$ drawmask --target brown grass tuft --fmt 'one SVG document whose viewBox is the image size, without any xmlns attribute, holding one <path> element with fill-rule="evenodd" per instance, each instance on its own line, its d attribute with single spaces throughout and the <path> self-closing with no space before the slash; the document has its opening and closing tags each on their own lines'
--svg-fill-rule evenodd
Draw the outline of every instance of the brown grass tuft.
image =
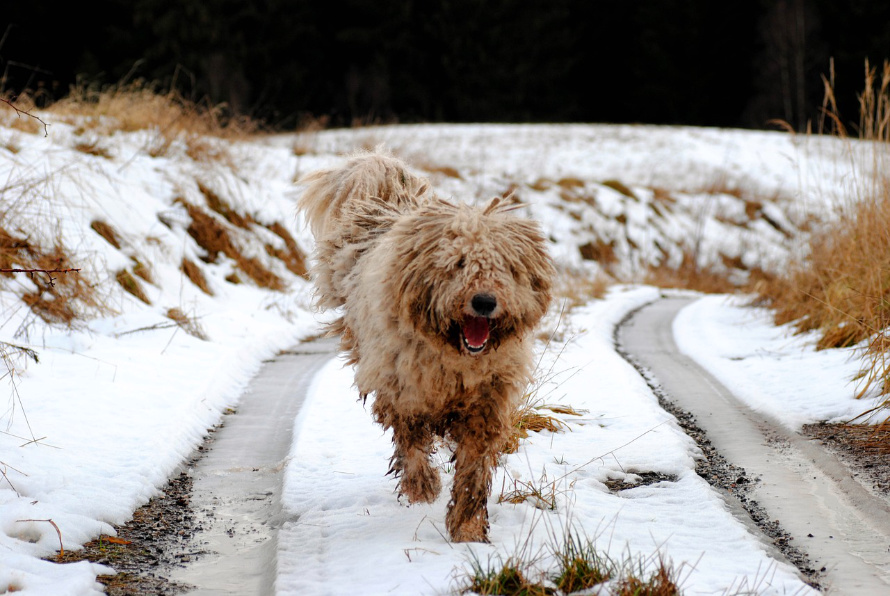
<svg viewBox="0 0 890 596">
<path fill-rule="evenodd" d="M 604 297 L 609 287 L 613 284 L 614 280 L 604 272 L 600 271 L 592 276 L 581 272 L 567 272 L 560 272 L 557 278 L 553 294 L 558 298 L 567 300 L 569 308 L 582 306 L 595 299 L 600 299 Z"/>
<path fill-rule="evenodd" d="M 472 572 L 467 584 L 460 589 L 460 593 L 465 594 L 470 593 L 485 596 L 493 595 L 514 596 L 545 596 L 555 594 L 554 590 L 539 583 L 533 582 L 526 578 L 522 562 L 510 558 L 502 563 L 492 565 L 491 560 L 486 568 L 478 559 L 474 559 L 472 566 Z"/>
<path fill-rule="evenodd" d="M 92 229 L 110 244 L 117 249 L 121 249 L 121 243 L 117 233 L 111 225 L 101 220 L 94 220 L 90 225 L 91 229 Z"/>
<path fill-rule="evenodd" d="M 230 223 L 242 229 L 249 229 L 254 220 L 252 216 L 248 215 L 243 215 L 231 207 L 228 202 L 202 183 L 198 183 L 199 189 L 207 202 L 208 207 L 225 218 Z"/>
<path fill-rule="evenodd" d="M 675 268 L 664 265 L 656 267 L 650 266 L 645 274 L 644 283 L 662 288 L 687 289 L 707 293 L 734 293 L 739 290 L 738 286 L 730 280 L 728 272 L 709 268 L 703 268 L 697 265 L 692 254 L 687 252 L 683 257 L 681 264 Z"/>
<path fill-rule="evenodd" d="M 578 247 L 581 257 L 585 260 L 595 261 L 605 268 L 615 264 L 618 260 L 615 250 L 615 241 L 606 242 L 600 239 L 596 239 Z"/>
<path fill-rule="evenodd" d="M 113 156 L 108 149 L 104 147 L 96 140 L 90 140 L 88 141 L 82 141 L 75 144 L 74 149 L 80 152 L 94 156 L 109 159 Z"/>
<path fill-rule="evenodd" d="M 241 139 L 262 129 L 261 123 L 245 117 L 232 117 L 223 105 L 214 106 L 190 101 L 174 91 L 165 92 L 156 86 L 140 81 L 99 87 L 95 85 L 82 84 L 72 88 L 68 96 L 48 107 L 47 111 L 83 126 L 105 134 L 116 131 L 129 131 L 156 129 L 168 141 L 182 133 L 213 136 L 232 139 Z"/>
<path fill-rule="evenodd" d="M 150 267 L 134 257 L 130 257 L 133 264 L 132 273 L 147 283 L 154 284 L 154 278 Z"/>
<path fill-rule="evenodd" d="M 200 267 L 189 259 L 184 257 L 181 264 L 181 270 L 191 282 L 206 294 L 212 296 L 214 295 L 208 284 L 206 279 Z"/>
<path fill-rule="evenodd" d="M 124 269 L 124 270 L 119 271 L 115 277 L 116 280 L 123 289 L 137 298 L 146 304 L 151 304 L 141 285 L 133 275 L 128 270 Z"/>
<path fill-rule="evenodd" d="M 425 165 L 421 163 L 416 166 L 432 174 L 440 174 L 454 179 L 463 180 L 463 178 L 457 169 L 449 166 L 439 166 L 427 164 Z"/>
<path fill-rule="evenodd" d="M 241 255 L 236 260 L 240 269 L 260 287 L 266 288 L 278 291 L 283 291 L 287 288 L 280 277 L 276 275 L 267 268 L 257 259 Z"/>
<path fill-rule="evenodd" d="M 266 244 L 266 249 L 269 254 L 282 261 L 289 271 L 297 275 L 305 278 L 308 274 L 305 254 L 301 251 L 292 235 L 288 231 L 280 222 L 274 222 L 266 227 L 271 231 L 280 237 L 285 242 L 285 249 L 280 249 Z"/>
<path fill-rule="evenodd" d="M 634 200 L 639 200 L 636 194 L 627 186 L 621 182 L 613 179 L 604 181 L 601 184 L 614 190 L 625 196 Z"/>
<path fill-rule="evenodd" d="M 555 511 L 557 507 L 557 496 L 560 491 L 557 486 L 563 479 L 549 480 L 545 472 L 539 480 L 526 482 L 515 478 L 511 478 L 512 490 L 507 490 L 505 477 L 505 484 L 498 498 L 498 503 L 507 503 L 516 504 L 527 503 L 540 510 Z M 566 490 L 573 488 L 574 482 L 569 482 Z"/>
<path fill-rule="evenodd" d="M 48 323 L 61 323 L 70 325 L 87 311 L 99 313 L 107 311 L 96 294 L 95 289 L 81 272 L 72 271 L 68 273 L 2 273 L 0 279 L 27 275 L 37 288 L 26 291 L 22 296 L 22 300 L 35 314 Z M 34 244 L 26 238 L 11 234 L 0 227 L 0 269 L 64 270 L 74 268 L 67 253 L 59 240 L 48 250 Z"/>
<path fill-rule="evenodd" d="M 193 238 L 198 245 L 206 251 L 205 260 L 210 263 L 216 262 L 220 253 L 230 256 L 238 253 L 233 246 L 229 233 L 224 224 L 199 207 L 183 200 L 179 200 L 185 207 L 192 221 L 187 229 L 188 234 Z"/>
<path fill-rule="evenodd" d="M 192 159 L 197 162 L 210 163 L 220 162 L 231 169 L 235 168 L 236 162 L 226 145 L 220 143 L 218 139 L 209 136 L 192 133 L 185 134 L 186 154 Z"/>
<path fill-rule="evenodd" d="M 268 269 L 256 258 L 245 256 L 235 245 L 232 240 L 227 226 L 232 225 L 221 218 L 215 217 L 198 207 L 180 199 L 179 201 L 185 206 L 192 220 L 187 230 L 189 234 L 207 253 L 207 262 L 215 262 L 221 253 L 232 259 L 243 273 L 253 280 L 258 286 L 282 292 L 286 287 L 282 279 Z"/>
<path fill-rule="evenodd" d="M 615 596 L 681 596 L 681 591 L 677 584 L 674 570 L 661 559 L 657 568 L 654 573 L 645 580 L 641 579 L 642 575 L 630 574 L 620 580 L 617 586 L 610 591 Z"/>
<path fill-rule="evenodd" d="M 554 183 L 553 181 L 547 178 L 538 178 L 538 179 L 528 184 L 529 188 L 536 191 L 541 192 L 546 190 L 552 187 Z"/>
<path fill-rule="evenodd" d="M 199 339 L 206 341 L 208 338 L 205 332 L 198 322 L 195 317 L 190 317 L 184 313 L 181 309 L 175 307 L 167 310 L 166 317 L 175 322 L 177 326 L 190 335 Z"/>
</svg>

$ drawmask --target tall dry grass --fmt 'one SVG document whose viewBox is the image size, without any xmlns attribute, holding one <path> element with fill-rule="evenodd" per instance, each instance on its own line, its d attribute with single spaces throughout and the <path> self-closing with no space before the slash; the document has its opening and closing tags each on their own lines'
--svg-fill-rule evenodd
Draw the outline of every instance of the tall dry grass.
<svg viewBox="0 0 890 596">
<path fill-rule="evenodd" d="M 841 205 L 838 218 L 825 228 L 811 235 L 807 256 L 791 266 L 785 275 L 759 281 L 754 288 L 764 303 L 774 307 L 776 324 L 792 323 L 799 332 L 818 331 L 820 349 L 866 345 L 857 398 L 876 391 L 886 398 L 877 410 L 890 411 L 890 241 L 890 177 L 886 166 L 890 157 L 890 63 L 885 62 L 880 72 L 866 62 L 865 86 L 860 98 L 858 141 L 851 140 L 836 107 L 832 83 L 833 77 L 826 79 L 825 120 L 820 127 L 854 145 L 855 196 Z"/>
<path fill-rule="evenodd" d="M 258 132 L 262 127 L 261 123 L 246 116 L 235 116 L 230 114 L 225 104 L 212 105 L 207 102 L 196 102 L 188 99 L 175 90 L 165 91 L 157 86 L 140 80 L 103 86 L 84 84 L 74 86 L 66 97 L 49 105 L 45 111 L 59 119 L 70 118 L 83 127 L 106 133 L 118 130 L 131 131 L 155 128 L 172 137 L 182 133 L 213 136 L 230 139 L 236 139 Z M 17 104 L 27 104 L 29 98 L 19 96 Z"/>
</svg>

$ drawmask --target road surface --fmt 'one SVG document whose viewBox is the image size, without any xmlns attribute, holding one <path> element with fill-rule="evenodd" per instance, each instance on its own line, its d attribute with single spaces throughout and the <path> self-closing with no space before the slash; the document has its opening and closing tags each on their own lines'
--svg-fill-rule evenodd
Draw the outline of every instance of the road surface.
<svg viewBox="0 0 890 596">
<path fill-rule="evenodd" d="M 194 596 L 267 596 L 272 594 L 276 573 L 277 529 L 282 522 L 280 498 L 283 472 L 293 441 L 293 424 L 314 375 L 335 354 L 336 342 L 328 340 L 301 344 L 293 350 L 281 354 L 265 364 L 239 402 L 236 413 L 225 418 L 226 424 L 216 432 L 209 452 L 190 472 L 194 479 L 190 505 L 201 520 L 202 531 L 193 538 L 194 549 L 203 553 L 172 573 L 170 580 L 195 587 L 188 594 Z"/>
<path fill-rule="evenodd" d="M 618 340 L 622 350 L 651 374 L 669 400 L 693 415 L 719 453 L 731 463 L 745 469 L 757 481 L 751 490 L 753 498 L 794 538 L 794 544 L 808 554 L 816 570 L 825 569 L 817 579 L 824 590 L 833 594 L 880 595 L 890 594 L 890 508 L 886 500 L 871 493 L 855 479 L 846 467 L 816 442 L 789 430 L 767 416 L 753 411 L 733 396 L 731 391 L 678 350 L 673 338 L 672 325 L 675 314 L 692 300 L 688 298 L 663 298 L 639 310 L 619 328 Z"/>
</svg>

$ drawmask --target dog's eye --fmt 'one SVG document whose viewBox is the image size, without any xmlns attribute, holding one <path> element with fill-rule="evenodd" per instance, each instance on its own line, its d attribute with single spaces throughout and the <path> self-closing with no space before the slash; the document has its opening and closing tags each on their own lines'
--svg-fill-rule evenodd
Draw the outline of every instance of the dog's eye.
<svg viewBox="0 0 890 596">
<path fill-rule="evenodd" d="M 462 256 L 457 262 L 455 266 L 457 268 L 456 269 L 460 270 L 464 269 L 465 265 L 465 260 Z"/>
</svg>

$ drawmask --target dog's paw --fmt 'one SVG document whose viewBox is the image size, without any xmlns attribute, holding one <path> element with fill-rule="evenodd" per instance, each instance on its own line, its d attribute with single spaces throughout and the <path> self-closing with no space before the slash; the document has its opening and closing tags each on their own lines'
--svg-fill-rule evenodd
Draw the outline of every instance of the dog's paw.
<svg viewBox="0 0 890 596">
<path fill-rule="evenodd" d="M 409 504 L 422 503 L 431 503 L 436 500 L 441 490 L 441 483 L 438 470 L 428 465 L 416 470 L 403 470 L 399 483 L 399 495 L 407 498 Z"/>
<path fill-rule="evenodd" d="M 490 542 L 487 536 L 487 524 L 479 517 L 468 521 L 454 528 L 449 528 L 449 532 L 452 542 L 460 543 L 461 542 L 473 542 L 488 543 Z"/>
</svg>

